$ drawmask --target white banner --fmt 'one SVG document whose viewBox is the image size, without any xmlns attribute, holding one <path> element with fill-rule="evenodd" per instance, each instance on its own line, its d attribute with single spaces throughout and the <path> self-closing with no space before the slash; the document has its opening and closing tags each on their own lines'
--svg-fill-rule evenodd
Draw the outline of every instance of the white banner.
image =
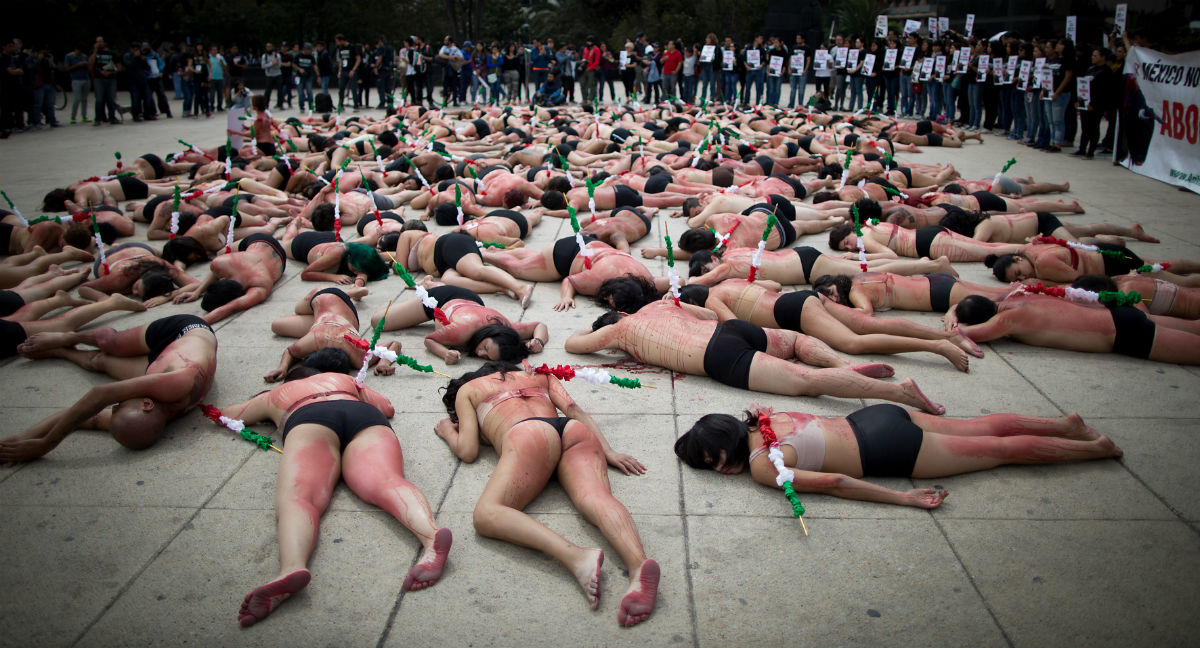
<svg viewBox="0 0 1200 648">
<path fill-rule="evenodd" d="M 781 76 L 784 62 L 784 58 L 781 56 L 769 56 L 768 75 L 775 77 Z"/>
<path fill-rule="evenodd" d="M 700 60 L 703 63 L 709 63 L 714 60 L 716 47 L 715 45 L 703 45 Z"/>
<path fill-rule="evenodd" d="M 1114 22 L 1118 36 L 1125 31 L 1127 17 L 1128 5 L 1124 3 L 1116 5 Z"/>
<path fill-rule="evenodd" d="M 1076 36 L 1077 32 L 1077 16 L 1066 16 L 1066 37 L 1074 43 L 1077 42 Z"/>
<path fill-rule="evenodd" d="M 866 76 L 870 76 L 874 73 L 875 55 L 873 54 L 866 54 L 864 57 L 861 73 Z"/>
<path fill-rule="evenodd" d="M 904 29 L 904 35 L 906 36 L 911 33 L 914 33 L 919 31 L 921 27 L 921 22 L 916 20 L 910 19 L 906 19 Z"/>
<path fill-rule="evenodd" d="M 938 27 L 939 23 L 936 17 L 931 16 L 927 20 L 929 34 L 931 39 L 938 39 Z"/>
<path fill-rule="evenodd" d="M 913 46 L 906 46 L 901 57 L 901 67 L 911 69 L 916 48 Z"/>
<path fill-rule="evenodd" d="M 943 36 L 949 32 L 949 17 L 942 16 L 938 18 L 938 33 Z"/>
<path fill-rule="evenodd" d="M 798 51 L 790 56 L 790 68 L 793 74 L 799 75 L 803 74 L 805 65 L 804 51 Z"/>
<path fill-rule="evenodd" d="M 877 17 L 875 29 L 875 38 L 883 38 L 887 37 L 888 25 L 887 15 L 881 15 Z"/>
<path fill-rule="evenodd" d="M 889 48 L 885 52 L 883 69 L 887 71 L 895 70 L 898 50 L 893 48 Z"/>
<path fill-rule="evenodd" d="M 973 28 L 975 19 L 975 14 L 967 14 L 966 19 L 965 30 L 965 34 L 968 38 L 972 36 L 973 32 Z"/>
<path fill-rule="evenodd" d="M 1173 56 L 1142 47 L 1133 47 L 1127 55 L 1125 67 L 1124 100 L 1120 111 L 1118 139 L 1120 146 L 1117 159 L 1122 164 L 1137 173 L 1200 193 L 1200 104 L 1200 50 Z"/>
</svg>

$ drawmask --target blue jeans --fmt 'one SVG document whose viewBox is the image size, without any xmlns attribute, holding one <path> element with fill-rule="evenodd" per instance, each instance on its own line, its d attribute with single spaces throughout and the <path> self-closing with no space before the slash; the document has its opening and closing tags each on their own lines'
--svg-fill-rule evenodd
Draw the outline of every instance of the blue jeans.
<svg viewBox="0 0 1200 648">
<path fill-rule="evenodd" d="M 1058 98 L 1051 101 L 1045 101 L 1045 115 L 1050 133 L 1051 143 L 1056 146 L 1063 144 L 1065 140 L 1065 117 L 1066 109 L 1072 98 L 1071 92 L 1065 92 L 1060 94 Z"/>
<path fill-rule="evenodd" d="M 800 105 L 804 105 L 806 91 L 807 79 L 806 75 L 792 75 L 789 82 L 790 89 L 789 94 L 789 107 L 795 107 L 798 99 Z"/>
<path fill-rule="evenodd" d="M 782 80 L 782 76 L 768 76 L 766 79 L 766 103 L 771 105 L 778 106 L 780 100 Z"/>
<path fill-rule="evenodd" d="M 737 99 L 737 88 L 738 76 L 735 71 L 722 72 L 722 85 L 723 101 L 726 103 L 736 103 Z"/>
<path fill-rule="evenodd" d="M 912 75 L 909 73 L 902 72 L 899 76 L 900 108 L 900 112 L 905 115 L 911 115 L 913 110 Z"/>
<path fill-rule="evenodd" d="M 310 109 L 316 108 L 313 105 L 314 101 L 313 92 L 314 78 L 310 76 L 308 77 L 298 77 L 299 83 L 297 90 L 297 95 L 298 105 L 301 110 L 304 107 L 307 100 Z"/>
<path fill-rule="evenodd" d="M 694 103 L 695 101 L 696 86 L 697 82 L 697 75 L 685 75 L 682 76 L 682 85 L 681 98 L 688 103 Z"/>
<path fill-rule="evenodd" d="M 1027 113 L 1024 103 L 1026 93 L 1014 88 L 1010 95 L 1010 111 L 1013 117 L 1012 126 L 1010 132 L 1010 139 L 1020 139 L 1025 135 L 1027 122 Z"/>
<path fill-rule="evenodd" d="M 884 77 L 884 82 L 886 93 L 886 108 L 888 113 L 894 113 L 896 109 L 898 100 L 900 81 L 899 76 L 892 76 L 890 77 Z"/>
<path fill-rule="evenodd" d="M 716 73 L 709 65 L 702 65 L 699 77 L 701 92 L 701 101 L 715 100 L 715 85 Z"/>
<path fill-rule="evenodd" d="M 1033 110 L 1037 114 L 1038 122 L 1036 128 L 1031 131 L 1031 138 L 1034 142 L 1034 146 L 1043 147 L 1049 146 L 1051 137 L 1050 134 L 1049 100 L 1039 98 L 1033 100 Z"/>
<path fill-rule="evenodd" d="M 211 79 L 210 82 L 212 97 L 212 102 L 217 110 L 224 110 L 224 91 L 225 83 L 224 79 Z"/>
<path fill-rule="evenodd" d="M 977 82 L 970 82 L 968 89 L 968 96 L 970 111 L 968 126 L 974 128 L 979 128 L 982 122 L 983 106 L 983 94 L 984 84 Z"/>
<path fill-rule="evenodd" d="M 746 76 L 746 83 L 743 89 L 743 94 L 742 99 L 744 103 L 749 103 L 751 86 L 753 86 L 755 94 L 755 104 L 761 104 L 763 99 L 764 79 L 764 71 L 761 67 L 760 69 L 747 71 Z"/>
<path fill-rule="evenodd" d="M 913 92 L 913 115 L 920 115 L 925 114 L 926 106 L 929 97 L 928 92 L 928 85 L 924 84 L 923 83 L 921 92 Z"/>
<path fill-rule="evenodd" d="M 470 81 L 471 87 L 471 102 L 475 103 L 477 99 L 477 96 L 482 95 L 485 104 L 487 100 L 487 87 L 482 78 L 477 75 L 473 74 Z"/>
<path fill-rule="evenodd" d="M 192 110 L 192 106 L 194 99 L 194 89 L 190 80 L 184 80 L 181 85 L 183 98 L 183 114 L 185 117 L 191 114 Z"/>
<path fill-rule="evenodd" d="M 955 90 L 951 81 L 941 81 L 942 91 L 942 98 L 943 108 L 946 115 L 947 123 L 953 122 L 956 113 L 955 94 Z"/>
<path fill-rule="evenodd" d="M 943 106 L 942 87 L 942 82 L 932 80 L 924 83 L 929 105 L 928 120 L 932 121 L 936 120 L 941 111 Z"/>
<path fill-rule="evenodd" d="M 327 75 L 322 77 L 321 82 L 321 92 L 328 95 L 330 83 L 330 76 Z"/>
<path fill-rule="evenodd" d="M 55 115 L 56 91 L 52 84 L 48 83 L 33 89 L 33 110 L 32 117 L 34 125 L 40 124 L 44 115 L 46 125 L 57 126 L 58 122 Z"/>
<path fill-rule="evenodd" d="M 184 86 L 182 78 L 178 73 L 173 73 L 172 76 L 174 95 L 174 99 L 182 99 L 184 96 Z"/>
<path fill-rule="evenodd" d="M 847 106 L 847 110 L 853 112 L 863 103 L 862 94 L 864 83 L 864 77 L 856 76 L 849 77 L 849 102 Z"/>
</svg>

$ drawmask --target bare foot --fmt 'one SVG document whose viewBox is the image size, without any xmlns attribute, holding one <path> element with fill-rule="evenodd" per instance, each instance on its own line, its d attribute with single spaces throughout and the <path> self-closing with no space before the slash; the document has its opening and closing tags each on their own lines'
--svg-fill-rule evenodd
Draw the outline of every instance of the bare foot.
<svg viewBox="0 0 1200 648">
<path fill-rule="evenodd" d="M 39 434 L 32 436 L 19 435 L 0 440 L 0 464 L 11 465 L 15 463 L 28 461 L 39 458 L 54 448 L 57 444 Z"/>
<path fill-rule="evenodd" d="M 68 245 L 63 247 L 63 252 L 69 254 L 71 259 L 83 262 L 89 262 L 94 260 L 94 256 L 87 251 Z"/>
<path fill-rule="evenodd" d="M 908 395 L 907 404 L 913 405 L 929 413 L 937 415 L 941 415 L 945 413 L 945 407 L 928 399 L 918 387 L 913 379 L 910 378 L 903 381 L 900 386 L 907 397 Z"/>
<path fill-rule="evenodd" d="M 894 369 L 890 365 L 883 363 L 871 363 L 867 364 L 855 365 L 847 367 L 857 373 L 874 378 L 889 378 L 895 375 Z"/>
<path fill-rule="evenodd" d="M 142 312 L 147 310 L 147 306 L 142 302 L 121 294 L 115 294 L 108 297 L 105 301 L 114 305 L 117 309 L 136 312 Z"/>
<path fill-rule="evenodd" d="M 963 332 L 956 326 L 951 329 L 954 335 L 948 339 L 968 353 L 975 357 L 980 358 L 984 357 L 984 353 L 980 347 L 972 340 L 962 333 Z"/>
<path fill-rule="evenodd" d="M 1072 212 L 1075 213 L 1082 214 L 1086 212 L 1082 207 L 1078 201 L 1072 201 L 1071 206 L 1072 204 Z"/>
<path fill-rule="evenodd" d="M 1156 243 L 1160 243 L 1159 239 L 1152 236 L 1148 235 L 1140 224 L 1135 224 L 1132 228 L 1135 234 L 1135 238 L 1141 241 Z"/>
<path fill-rule="evenodd" d="M 588 600 L 591 609 L 595 610 L 599 607 L 600 591 L 601 569 L 604 559 L 603 550 L 596 548 L 581 549 L 581 555 L 572 568 L 572 572 Z"/>
<path fill-rule="evenodd" d="M 1102 434 L 1097 440 L 1097 443 L 1108 452 L 1107 456 L 1118 458 L 1123 456 L 1123 451 L 1118 447 L 1115 444 L 1110 438 Z"/>
<path fill-rule="evenodd" d="M 1081 416 L 1076 413 L 1070 413 L 1064 420 L 1065 424 L 1065 428 L 1061 436 L 1064 438 L 1086 441 L 1097 440 L 1102 436 L 1094 429 L 1086 425 Z"/>
<path fill-rule="evenodd" d="M 940 353 L 953 364 L 956 369 L 965 373 L 969 371 L 969 357 L 966 351 L 950 340 L 942 340 Z"/>
<path fill-rule="evenodd" d="M 369 294 L 369 289 L 365 287 L 353 286 L 344 288 L 344 290 L 349 297 L 353 300 L 358 301 Z"/>
<path fill-rule="evenodd" d="M 452 541 L 452 533 L 447 527 L 437 530 L 433 543 L 425 551 L 421 561 L 410 570 L 403 584 L 403 590 L 412 591 L 423 589 L 434 585 L 441 577 Z"/>
<path fill-rule="evenodd" d="M 630 627 L 647 619 L 654 610 L 660 576 L 660 569 L 655 560 L 647 559 L 631 577 L 632 583 L 628 592 L 622 599 L 618 613 L 618 623 L 624 627 Z"/>
<path fill-rule="evenodd" d="M 277 580 L 257 588 L 246 596 L 239 611 L 239 622 L 242 627 L 248 627 L 267 617 L 282 601 L 306 587 L 311 579 L 311 574 L 306 570 L 299 570 Z"/>
<path fill-rule="evenodd" d="M 28 337 L 29 338 L 18 346 L 18 352 L 24 357 L 34 359 L 46 357 L 55 350 L 75 345 L 75 333 L 47 332 L 40 332 Z"/>
<path fill-rule="evenodd" d="M 1062 192 L 1066 192 L 1070 190 L 1070 183 L 1069 181 L 1065 181 L 1064 180 Z M 1030 175 L 1029 180 L 1031 183 L 1034 181 L 1032 175 L 1031 177 Z"/>
<path fill-rule="evenodd" d="M 80 306 L 92 303 L 90 301 L 74 296 L 63 290 L 57 290 L 53 298 L 61 302 L 63 306 Z"/>
<path fill-rule="evenodd" d="M 949 257 L 943 256 L 936 259 L 936 261 L 939 267 L 938 272 L 942 272 L 950 274 L 958 279 L 959 275 L 958 272 L 954 269 Z"/>
<path fill-rule="evenodd" d="M 518 293 L 520 303 L 523 308 L 528 308 L 531 300 L 533 289 L 533 285 L 527 285 L 523 290 Z"/>
</svg>

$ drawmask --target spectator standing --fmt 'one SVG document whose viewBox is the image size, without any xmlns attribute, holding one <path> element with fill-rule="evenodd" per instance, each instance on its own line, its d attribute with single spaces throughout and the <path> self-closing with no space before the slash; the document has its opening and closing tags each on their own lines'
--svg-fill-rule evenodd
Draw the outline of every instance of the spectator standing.
<svg viewBox="0 0 1200 648">
<path fill-rule="evenodd" d="M 789 108 L 795 108 L 798 102 L 801 106 L 805 105 L 805 98 L 808 75 L 812 67 L 813 49 L 807 46 L 805 36 L 801 33 L 796 33 L 795 42 L 790 53 L 788 63 L 790 71 L 789 88 Z M 803 54 L 803 64 L 799 69 L 791 67 L 791 58 L 797 54 Z"/>
<path fill-rule="evenodd" d="M 675 41 L 668 40 L 661 58 L 663 89 L 664 96 L 670 98 L 677 98 L 680 93 L 677 87 L 679 76 L 683 63 L 683 54 L 678 48 Z"/>
<path fill-rule="evenodd" d="M 146 60 L 149 67 L 147 78 L 150 94 L 148 100 L 152 107 L 157 100 L 157 113 L 172 117 L 171 107 L 166 95 L 163 83 L 165 71 L 168 69 L 160 53 L 150 48 L 148 43 L 142 43 L 150 51 L 146 56 Z"/>
<path fill-rule="evenodd" d="M 386 108 L 392 105 L 394 54 L 393 50 L 387 43 L 386 39 L 381 35 L 377 39 L 374 55 L 374 63 L 373 70 L 379 102 L 378 108 Z"/>
<path fill-rule="evenodd" d="M 46 127 L 60 127 L 55 115 L 56 85 L 54 76 L 56 67 L 53 54 L 47 50 L 43 50 L 34 54 L 34 59 L 37 63 L 33 80 L 33 103 L 32 120 L 35 128 L 42 128 L 44 117 Z"/>
<path fill-rule="evenodd" d="M 487 63 L 487 81 L 489 89 L 490 101 L 499 105 L 500 97 L 502 90 L 502 78 L 504 58 L 497 43 L 493 42 L 491 46 L 491 52 L 488 56 Z"/>
<path fill-rule="evenodd" d="M 223 112 L 225 108 L 226 76 L 228 69 L 227 62 L 215 43 L 209 46 L 208 64 L 210 72 L 210 90 L 213 104 L 218 112 Z"/>
<path fill-rule="evenodd" d="M 299 54 L 293 58 L 293 64 L 297 80 L 297 100 L 298 106 L 301 110 L 305 109 L 306 103 L 309 110 L 314 110 L 314 83 L 318 78 L 318 60 L 311 43 L 304 43 Z"/>
<path fill-rule="evenodd" d="M 556 55 L 556 61 L 560 75 L 565 99 L 566 102 L 575 102 L 576 71 L 577 55 L 572 44 L 565 43 L 560 45 Z"/>
<path fill-rule="evenodd" d="M 228 50 L 228 54 L 226 58 L 227 68 L 227 77 L 226 84 L 229 103 L 232 104 L 235 99 L 232 95 L 232 91 L 237 81 L 244 81 L 249 62 L 249 58 L 241 53 L 238 45 L 231 45 Z"/>
<path fill-rule="evenodd" d="M 616 95 L 614 83 L 618 75 L 617 64 L 613 54 L 608 48 L 607 43 L 600 42 L 601 56 L 601 60 L 599 72 L 599 82 L 598 87 L 599 99 L 602 103 L 604 99 L 604 86 L 607 83 L 612 102 L 616 103 L 618 100 Z"/>
<path fill-rule="evenodd" d="M 585 104 L 590 104 L 595 96 L 598 72 L 601 58 L 599 48 L 595 45 L 593 36 L 588 36 L 582 52 L 582 59 L 584 70 L 581 79 L 581 101 Z"/>
<path fill-rule="evenodd" d="M 182 73 L 183 59 L 187 57 L 181 45 L 175 45 L 170 48 L 170 52 L 166 60 L 167 68 L 171 74 L 171 78 L 175 100 L 182 100 L 184 97 L 184 86 Z"/>
<path fill-rule="evenodd" d="M 123 56 L 122 62 L 130 95 L 130 114 L 135 122 L 139 122 L 149 115 L 146 107 L 149 103 L 149 89 L 147 80 L 148 66 L 142 53 L 140 43 L 135 42 L 130 45 L 129 49 Z"/>
<path fill-rule="evenodd" d="M 14 40 L 10 40 L 4 43 L 2 53 L 0 53 L 0 138 L 8 138 L 14 130 L 23 130 L 23 118 L 20 112 L 20 81 L 24 71 L 17 56 L 18 50 Z"/>
<path fill-rule="evenodd" d="M 347 90 L 349 90 L 355 104 L 354 108 L 359 108 L 358 95 L 354 91 L 355 80 L 360 62 L 358 49 L 348 42 L 342 34 L 335 35 L 336 49 L 335 53 L 336 65 L 338 69 L 338 111 L 344 108 Z"/>
<path fill-rule="evenodd" d="M 471 91 L 471 102 L 476 103 L 479 94 L 482 94 L 482 100 L 485 104 L 488 100 L 488 85 L 486 81 L 487 71 L 487 53 L 482 42 L 475 43 L 470 53 L 472 66 Z"/>
<path fill-rule="evenodd" d="M 197 44 L 191 61 L 194 100 L 193 105 L 193 115 L 198 116 L 202 111 L 206 117 L 211 117 L 212 113 L 210 101 L 210 71 L 208 61 L 208 57 L 202 44 Z"/>
<path fill-rule="evenodd" d="M 767 43 L 765 56 L 766 78 L 766 104 L 778 107 L 780 104 L 782 83 L 784 72 L 787 67 L 787 49 L 777 37 L 772 36 Z"/>
<path fill-rule="evenodd" d="M 552 59 L 552 52 L 543 45 L 540 39 L 535 37 L 532 41 L 532 47 L 529 54 L 532 82 L 535 89 L 540 89 L 547 79 L 550 63 Z"/>
<path fill-rule="evenodd" d="M 180 80 L 181 90 L 183 105 L 182 115 L 185 119 L 191 117 L 195 98 L 194 87 L 192 79 L 194 73 L 193 69 L 191 52 L 187 49 L 180 49 L 175 58 L 177 69 L 177 74 Z"/>
<path fill-rule="evenodd" d="M 689 45 L 684 48 L 683 55 L 683 61 L 681 77 L 682 83 L 680 94 L 683 101 L 689 103 L 694 103 L 696 83 L 698 76 L 698 49 L 696 45 Z"/>
<path fill-rule="evenodd" d="M 445 36 L 441 47 L 438 52 L 437 61 L 443 65 L 443 104 L 450 103 L 457 105 L 459 71 L 462 65 L 463 53 L 457 46 L 453 38 Z"/>
<path fill-rule="evenodd" d="M 282 94 L 281 77 L 281 56 L 275 49 L 273 43 L 267 42 L 264 46 L 264 52 L 260 57 L 260 65 L 265 77 L 265 84 L 264 95 L 269 106 L 273 91 L 279 94 L 276 101 L 281 101 Z"/>
<path fill-rule="evenodd" d="M 319 79 L 322 93 L 328 93 L 330 81 L 335 75 L 333 58 L 324 41 L 318 41 L 316 44 L 315 53 L 317 64 L 317 76 Z"/>
<path fill-rule="evenodd" d="M 1090 87 L 1090 101 L 1079 100 L 1080 130 L 1080 146 L 1072 155 L 1093 160 L 1100 138 L 1100 118 L 1110 110 L 1109 104 L 1114 102 L 1119 79 L 1108 64 L 1112 53 L 1103 48 L 1096 48 L 1091 52 L 1090 65 L 1082 78 L 1088 78 Z"/>
<path fill-rule="evenodd" d="M 461 50 L 463 61 L 459 69 L 459 85 L 456 99 L 458 103 L 467 103 L 467 91 L 471 88 L 475 77 L 474 70 L 473 43 L 468 40 L 463 43 Z"/>
<path fill-rule="evenodd" d="M 120 69 L 120 64 L 115 54 L 107 48 L 103 37 L 97 37 L 89 61 L 94 81 L 95 107 L 94 123 L 97 127 L 106 121 L 114 125 L 118 123 L 119 108 L 116 102 L 117 80 L 116 76 Z"/>
<path fill-rule="evenodd" d="M 293 104 L 293 92 L 296 79 L 294 73 L 294 60 L 296 52 L 294 46 L 285 41 L 281 43 L 280 56 L 280 91 L 276 108 L 282 109 L 285 103 L 290 109 Z"/>
<path fill-rule="evenodd" d="M 510 42 L 506 49 L 502 66 L 504 87 L 506 98 L 509 103 L 519 102 L 521 98 L 521 88 L 520 79 L 523 66 L 523 58 L 519 51 L 519 46 L 515 43 Z"/>
<path fill-rule="evenodd" d="M 716 34 L 710 32 L 706 37 L 697 58 L 698 71 L 701 90 L 701 101 L 715 101 L 717 97 L 717 71 L 719 64 L 720 53 Z M 711 57 L 706 59 L 705 50 L 710 47 Z"/>
<path fill-rule="evenodd" d="M 738 54 L 733 39 L 726 35 L 722 50 L 718 53 L 722 72 L 721 83 L 722 99 L 725 104 L 737 104 Z"/>
<path fill-rule="evenodd" d="M 375 82 L 373 49 L 365 43 L 358 47 L 359 51 L 360 62 L 356 76 L 357 87 L 357 94 L 355 99 L 356 109 L 364 106 L 370 108 L 370 91 Z"/>
<path fill-rule="evenodd" d="M 72 95 L 72 101 L 70 117 L 70 123 L 75 125 L 77 113 L 81 116 L 84 123 L 90 122 L 86 115 L 89 88 L 91 80 L 88 68 L 88 59 L 81 48 L 76 46 L 71 53 L 67 54 L 64 61 L 66 70 L 70 78 Z"/>
</svg>

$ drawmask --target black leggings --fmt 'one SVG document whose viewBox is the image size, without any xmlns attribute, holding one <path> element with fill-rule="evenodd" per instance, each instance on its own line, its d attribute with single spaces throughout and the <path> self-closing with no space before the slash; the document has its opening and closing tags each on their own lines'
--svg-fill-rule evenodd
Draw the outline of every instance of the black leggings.
<svg viewBox="0 0 1200 648">
<path fill-rule="evenodd" d="M 431 288 L 427 291 L 430 297 L 436 300 L 438 309 L 442 307 L 448 302 L 457 299 L 471 301 L 480 305 L 484 305 L 483 301 L 478 294 L 468 289 L 456 286 L 446 285 Z M 427 318 L 433 319 L 434 315 L 433 309 L 423 304 L 422 307 Z"/>
<path fill-rule="evenodd" d="M 145 327 L 143 335 L 149 348 L 148 357 L 148 363 L 152 364 L 169 345 L 187 333 L 195 329 L 202 329 L 213 332 L 209 324 L 198 316 L 187 314 L 178 314 L 156 320 Z"/>
<path fill-rule="evenodd" d="M 337 435 L 342 452 L 355 436 L 364 429 L 375 426 L 391 427 L 387 419 L 376 407 L 360 401 L 344 400 L 335 400 L 311 403 L 291 412 L 281 430 L 281 440 L 285 442 L 290 431 L 298 425 L 307 424 L 318 424 L 331 430 Z"/>
<path fill-rule="evenodd" d="M 803 333 L 802 323 L 802 314 L 807 300 L 811 298 L 817 298 L 818 294 L 812 290 L 801 290 L 781 295 L 776 301 L 773 308 L 773 315 L 780 328 Z"/>
<path fill-rule="evenodd" d="M 458 262 L 467 256 L 474 254 L 482 259 L 482 256 L 476 243 L 475 239 L 465 234 L 457 233 L 449 233 L 439 236 L 435 242 L 434 251 L 434 265 L 440 275 L 451 269 L 456 268 Z"/>
<path fill-rule="evenodd" d="M 763 329 L 748 322 L 734 319 L 718 324 L 706 348 L 703 360 L 703 367 L 706 374 L 721 383 L 743 389 L 749 389 L 748 382 L 752 361 L 757 352 L 765 352 L 768 345 L 768 337 Z"/>
<path fill-rule="evenodd" d="M 911 477 L 923 440 L 924 431 L 912 421 L 907 410 L 892 404 L 876 404 L 857 411 L 846 417 L 859 445 L 860 459 L 864 476 L 887 477 Z"/>
<path fill-rule="evenodd" d="M 341 299 L 351 311 L 355 317 L 354 325 L 356 329 L 359 323 L 357 310 L 350 297 L 341 289 L 337 287 L 329 287 L 317 291 L 309 300 L 310 309 L 316 310 L 312 305 L 314 300 L 318 297 L 324 294 L 334 295 Z"/>
</svg>

